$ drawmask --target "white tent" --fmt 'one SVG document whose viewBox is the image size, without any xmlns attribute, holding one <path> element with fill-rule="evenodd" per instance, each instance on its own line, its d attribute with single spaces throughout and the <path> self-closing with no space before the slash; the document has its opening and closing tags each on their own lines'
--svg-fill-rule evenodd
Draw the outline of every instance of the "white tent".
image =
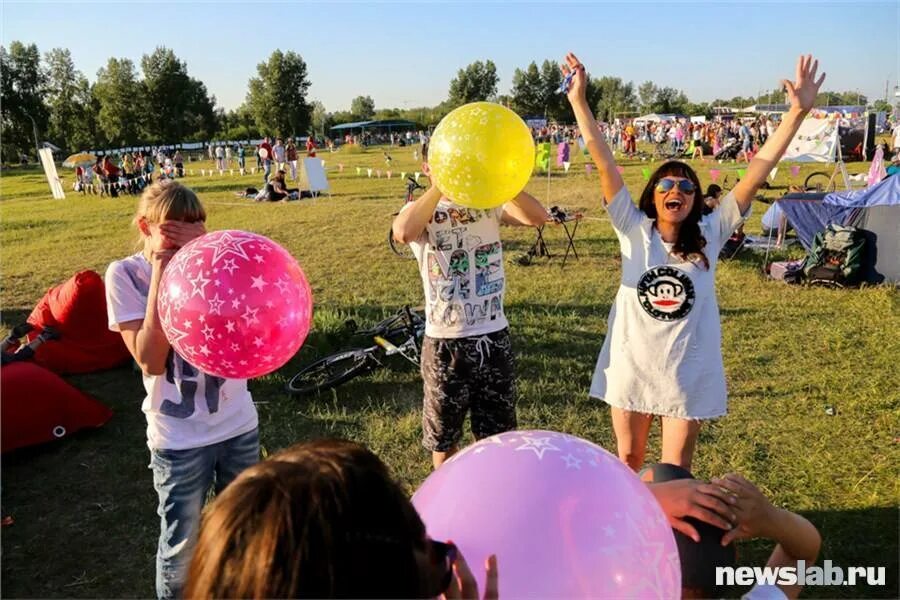
<svg viewBox="0 0 900 600">
<path fill-rule="evenodd" d="M 677 115 L 671 114 L 662 114 L 652 113 L 634 119 L 634 123 L 637 124 L 653 122 L 674 121 L 677 117 Z"/>
</svg>

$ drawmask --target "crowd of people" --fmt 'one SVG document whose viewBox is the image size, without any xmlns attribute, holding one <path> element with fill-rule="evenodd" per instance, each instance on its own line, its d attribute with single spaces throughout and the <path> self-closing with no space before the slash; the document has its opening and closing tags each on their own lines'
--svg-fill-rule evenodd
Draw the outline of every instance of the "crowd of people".
<svg viewBox="0 0 900 600">
<path fill-rule="evenodd" d="M 719 157 L 726 148 L 733 150 L 727 157 L 749 162 L 754 154 L 777 129 L 779 122 L 770 115 L 763 115 L 749 119 L 720 119 L 709 121 L 695 121 L 688 118 L 677 118 L 655 121 L 627 120 L 610 124 L 601 124 L 601 132 L 609 146 L 629 156 L 634 156 L 637 152 L 636 142 L 640 141 L 654 145 L 654 156 L 683 157 L 692 158 Z"/>
<path fill-rule="evenodd" d="M 83 193 L 93 193 L 117 197 L 119 193 L 134 194 L 142 192 L 144 188 L 152 182 L 158 164 L 159 169 L 158 176 L 165 178 L 184 177 L 184 160 L 181 150 L 175 149 L 154 148 L 150 150 L 127 151 L 114 158 L 110 153 L 97 157 L 93 165 L 76 165 L 74 189 Z"/>
<path fill-rule="evenodd" d="M 141 251 L 112 263 L 105 274 L 109 328 L 119 333 L 143 373 L 148 442 L 161 522 L 157 558 L 158 597 L 417 597 L 478 598 L 474 576 L 460 550 L 447 540 L 430 540 L 420 518 L 381 460 L 354 442 L 330 440 L 299 444 L 259 462 L 258 416 L 246 381 L 203 374 L 173 351 L 163 331 L 156 303 L 164 270 L 180 247 L 205 233 L 206 210 L 192 190 L 166 178 L 145 188 L 134 220 L 142 244 Z M 714 275 L 719 248 L 748 215 L 753 197 L 787 147 L 823 83 L 810 56 L 801 58 L 796 82 L 786 84 L 794 108 L 754 154 L 744 178 L 721 199 L 705 204 L 696 172 L 685 162 L 669 160 L 652 173 L 636 205 L 617 170 L 607 131 L 596 122 L 585 99 L 585 66 L 569 53 L 562 71 L 573 81 L 568 93 L 582 138 L 599 176 L 597 198 L 609 215 L 620 242 L 623 272 L 588 395 L 609 404 L 619 458 L 645 481 L 677 535 L 686 598 L 714 595 L 714 568 L 734 561 L 734 553 L 716 551 L 744 537 L 766 537 L 778 543 L 767 564 L 780 567 L 815 561 L 821 539 L 813 526 L 801 516 L 774 507 L 753 483 L 733 473 L 707 482 L 694 479 L 690 472 L 702 424 L 727 413 L 727 399 Z M 516 361 L 503 303 L 506 283 L 499 225 L 541 226 L 549 217 L 541 202 L 524 192 L 497 209 L 479 210 L 457 205 L 434 185 L 403 208 L 392 225 L 395 239 L 410 244 L 417 259 L 425 295 L 426 328 L 421 360 L 423 387 L 423 442 L 437 470 L 458 451 L 467 416 L 477 440 L 517 427 Z M 257 149 L 269 193 L 290 193 L 284 181 L 291 145 L 265 139 Z M 487 599 L 502 593 L 502 558 L 483 556 Z M 649 430 L 657 418 L 662 426 L 659 463 L 644 470 Z M 801 587 L 779 584 L 754 588 L 748 598 L 795 598 Z M 202 507 L 211 487 L 218 496 L 206 512 Z M 108 180 L 121 173 L 105 167 Z"/>
</svg>

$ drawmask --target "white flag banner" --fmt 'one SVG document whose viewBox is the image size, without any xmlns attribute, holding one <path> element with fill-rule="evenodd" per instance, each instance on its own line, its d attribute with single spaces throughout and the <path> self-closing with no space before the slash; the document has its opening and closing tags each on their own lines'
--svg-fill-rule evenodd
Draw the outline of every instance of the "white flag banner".
<svg viewBox="0 0 900 600">
<path fill-rule="evenodd" d="M 817 118 L 810 116 L 803 120 L 798 130 L 780 161 L 799 162 L 834 162 L 839 141 L 838 134 L 838 120 L 831 118 Z"/>
<path fill-rule="evenodd" d="M 421 174 L 420 172 L 415 172 L 414 175 L 414 177 L 417 183 L 418 183 L 419 178 Z"/>
<path fill-rule="evenodd" d="M 371 169 L 367 169 L 368 177 L 372 178 L 371 177 L 373 172 L 373 169 L 369 168 Z"/>
<path fill-rule="evenodd" d="M 406 172 L 401 172 L 401 176 L 400 174 L 401 179 L 405 179 L 406 177 Z"/>
<path fill-rule="evenodd" d="M 769 178 L 772 182 L 775 180 L 778 169 L 778 167 L 773 167 L 771 171 L 770 170 Z"/>
<path fill-rule="evenodd" d="M 567 173 L 569 171 L 571 163 L 568 161 L 564 161 L 563 163 L 564 171 Z"/>
</svg>

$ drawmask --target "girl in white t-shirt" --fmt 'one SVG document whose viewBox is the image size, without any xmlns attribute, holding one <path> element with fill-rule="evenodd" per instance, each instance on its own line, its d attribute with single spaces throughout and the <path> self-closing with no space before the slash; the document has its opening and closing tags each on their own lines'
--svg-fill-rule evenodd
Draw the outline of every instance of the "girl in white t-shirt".
<svg viewBox="0 0 900 600">
<path fill-rule="evenodd" d="M 608 146 L 603 141 L 585 97 L 586 81 L 584 67 L 571 52 L 560 69 L 573 81 L 567 95 L 599 175 L 603 201 L 620 242 L 623 267 L 622 281 L 609 315 L 607 334 L 597 363 L 590 394 L 610 404 L 619 457 L 636 471 L 643 465 L 650 424 L 656 415 L 662 422 L 662 462 L 690 468 L 701 422 L 727 413 L 727 398 L 721 351 L 720 323 L 714 285 L 716 261 L 720 248 L 748 213 L 756 192 L 781 157 L 812 105 L 825 74 L 816 82 L 817 61 L 808 56 L 799 58 L 795 82 L 784 81 L 791 107 L 779 128 L 749 163 L 746 174 L 710 215 L 702 217 L 703 200 L 698 177 L 688 165 L 673 160 L 662 165 L 650 178 L 640 198 L 639 207 L 633 203 Z"/>
<path fill-rule="evenodd" d="M 146 419 L 154 486 L 158 494 L 161 529 L 158 547 L 156 587 L 158 598 L 174 598 L 180 595 L 205 500 L 210 487 L 220 491 L 245 468 L 257 462 L 259 449 L 256 411 L 244 380 L 221 379 L 201 372 L 174 352 L 164 335 L 157 310 L 157 296 L 163 271 L 177 250 L 193 239 L 204 234 L 205 211 L 194 192 L 174 181 L 164 180 L 151 185 L 143 193 L 134 222 L 140 233 L 142 248 L 140 252 L 111 263 L 106 272 L 106 296 L 110 329 L 120 332 L 126 345 L 142 371 L 146 394 L 142 406 Z"/>
</svg>

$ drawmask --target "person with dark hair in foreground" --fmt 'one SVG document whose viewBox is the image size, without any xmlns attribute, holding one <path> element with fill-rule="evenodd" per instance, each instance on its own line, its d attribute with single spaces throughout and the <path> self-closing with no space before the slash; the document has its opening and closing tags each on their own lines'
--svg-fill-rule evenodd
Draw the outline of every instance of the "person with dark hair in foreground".
<svg viewBox="0 0 900 600">
<path fill-rule="evenodd" d="M 185 598 L 422 598 L 427 597 L 478 598 L 474 576 L 454 545 L 428 539 L 422 521 L 406 495 L 377 456 L 359 444 L 341 440 L 322 440 L 297 444 L 244 471 L 217 498 L 203 517 L 199 538 L 188 575 Z M 497 598 L 497 563 L 493 556 L 486 561 L 487 587 L 484 598 Z"/>
<path fill-rule="evenodd" d="M 773 506 L 754 484 L 737 474 L 728 474 L 709 483 L 725 492 L 737 521 L 736 526 L 728 530 L 688 517 L 689 521 L 700 537 L 687 536 L 678 528 L 674 532 L 682 568 L 682 598 L 706 598 L 721 597 L 722 592 L 715 583 L 716 567 L 734 567 L 736 562 L 735 540 L 759 537 L 774 540 L 776 545 L 765 566 L 772 568 L 797 567 L 800 560 L 810 566 L 816 562 L 822 539 L 815 527 L 802 516 Z M 668 482 L 683 481 L 695 481 L 690 472 L 679 466 L 668 464 L 657 464 L 643 470 L 640 477 L 652 487 Z M 758 584 L 742 597 L 746 600 L 784 600 L 797 598 L 803 585 Z"/>
</svg>

